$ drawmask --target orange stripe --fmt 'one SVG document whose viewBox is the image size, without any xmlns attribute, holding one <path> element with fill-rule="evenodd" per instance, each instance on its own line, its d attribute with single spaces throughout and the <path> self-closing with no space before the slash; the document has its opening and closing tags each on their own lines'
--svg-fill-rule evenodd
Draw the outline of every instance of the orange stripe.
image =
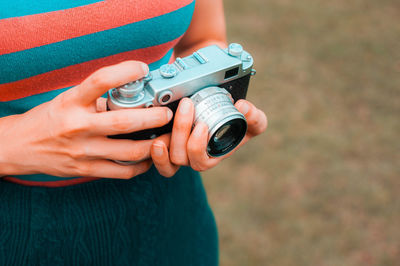
<svg viewBox="0 0 400 266">
<path fill-rule="evenodd" d="M 6 181 L 19 184 L 21 185 L 32 186 L 53 187 L 61 187 L 80 184 L 100 179 L 101 178 L 95 177 L 83 177 L 66 180 L 54 181 L 29 181 L 20 179 L 13 177 L 4 177 L 3 179 Z"/>
<path fill-rule="evenodd" d="M 135 50 L 114 55 L 90 61 L 56 70 L 21 80 L 15 82 L 0 84 L 0 101 L 10 101 L 53 90 L 60 89 L 76 85 L 82 82 L 85 78 L 96 70 L 104 66 L 115 64 L 127 60 L 133 60 L 142 61 L 148 64 L 160 60 L 159 54 L 163 56 L 181 39 L 179 38 L 172 41 L 159 45 L 151 47 Z"/>
<path fill-rule="evenodd" d="M 88 5 L 64 10 L 0 20 L 0 55 L 24 50 L 81 36 L 118 27 L 165 14 L 183 7 L 192 2 L 192 0 L 161 0 L 153 1 L 131 0 L 108 0 Z"/>
</svg>

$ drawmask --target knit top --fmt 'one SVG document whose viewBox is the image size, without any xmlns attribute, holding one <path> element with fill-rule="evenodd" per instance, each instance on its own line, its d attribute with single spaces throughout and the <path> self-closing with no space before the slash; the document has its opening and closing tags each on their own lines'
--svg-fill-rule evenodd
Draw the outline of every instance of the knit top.
<svg viewBox="0 0 400 266">
<path fill-rule="evenodd" d="M 56 1 L 44 0 L 36 1 L 14 0 L 0 2 L 0 117 L 23 113 L 36 106 L 51 100 L 59 94 L 80 83 L 88 76 L 101 67 L 118 63 L 127 60 L 138 60 L 149 64 L 150 70 L 156 69 L 163 64 L 168 63 L 172 56 L 173 48 L 188 28 L 194 9 L 194 0 L 73 0 L 60 0 Z M 64 178 L 42 174 L 7 177 L 8 180 L 28 185 L 63 186 L 90 179 L 80 177 Z"/>
</svg>

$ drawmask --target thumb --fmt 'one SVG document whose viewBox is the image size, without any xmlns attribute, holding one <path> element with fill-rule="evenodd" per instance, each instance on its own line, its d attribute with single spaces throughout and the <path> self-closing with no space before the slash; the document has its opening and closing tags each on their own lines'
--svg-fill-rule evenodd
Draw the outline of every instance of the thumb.
<svg viewBox="0 0 400 266">
<path fill-rule="evenodd" d="M 87 78 L 79 85 L 71 89 L 71 97 L 75 97 L 74 102 L 86 105 L 95 103 L 97 99 L 110 89 L 120 86 L 129 82 L 137 80 L 144 77 L 149 72 L 149 68 L 145 63 L 137 61 L 125 61 L 115 65 L 104 67 L 96 71 Z"/>
</svg>

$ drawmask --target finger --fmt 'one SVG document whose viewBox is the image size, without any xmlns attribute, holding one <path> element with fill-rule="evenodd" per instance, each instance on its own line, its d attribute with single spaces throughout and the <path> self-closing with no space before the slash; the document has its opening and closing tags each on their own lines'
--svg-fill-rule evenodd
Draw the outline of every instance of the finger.
<svg viewBox="0 0 400 266">
<path fill-rule="evenodd" d="M 148 66 L 144 63 L 137 61 L 125 61 L 115 65 L 104 67 L 96 71 L 87 78 L 79 85 L 69 90 L 69 94 L 73 97 L 76 102 L 84 105 L 88 105 L 93 103 L 106 92 L 110 89 L 117 87 L 132 81 L 137 80 L 145 76 L 148 72 Z"/>
<path fill-rule="evenodd" d="M 248 126 L 248 135 L 253 136 L 259 135 L 260 134 L 266 130 L 268 122 L 267 123 L 267 118 L 264 112 L 258 109 L 251 103 L 245 100 L 239 100 L 235 105 L 238 110 L 245 116 Z"/>
<path fill-rule="evenodd" d="M 105 98 L 101 97 L 97 99 L 96 104 L 96 112 L 103 112 L 107 111 L 107 99 Z"/>
<path fill-rule="evenodd" d="M 246 117 L 246 118 L 248 122 L 248 133 L 252 135 L 252 136 L 256 136 L 262 133 L 267 129 L 268 123 L 267 117 L 263 111 L 259 109 L 255 109 L 257 110 L 254 110 L 254 113 L 250 113 L 248 117 Z"/>
<path fill-rule="evenodd" d="M 85 139 L 84 143 L 79 143 L 72 147 L 70 152 L 70 156 L 75 159 L 105 159 L 123 161 L 142 161 L 150 158 L 150 150 L 153 140 L 144 140 L 136 141 L 125 139 L 111 139 L 103 137 L 99 137 L 95 138 L 91 138 Z"/>
<path fill-rule="evenodd" d="M 151 160 L 144 161 L 133 165 L 121 165 L 117 163 L 111 161 L 105 160 L 89 160 L 87 161 L 82 161 L 78 167 L 79 171 L 79 175 L 85 176 L 105 178 L 124 179 L 129 179 L 140 174 L 147 172 L 151 166 Z"/>
<path fill-rule="evenodd" d="M 153 141 L 158 140 L 162 141 L 163 142 L 164 142 L 168 149 L 170 145 L 171 133 L 167 133 L 165 134 L 164 134 L 154 139 L 153 140 Z"/>
<path fill-rule="evenodd" d="M 190 136 L 187 144 L 188 156 L 190 162 L 190 166 L 195 170 L 199 171 L 203 171 L 208 169 L 216 165 L 220 160 L 219 158 L 213 158 L 209 157 L 206 151 L 208 142 L 208 128 L 206 124 L 200 121 L 195 127 L 191 135 Z"/>
<path fill-rule="evenodd" d="M 157 140 L 153 142 L 151 149 L 151 156 L 153 160 L 153 162 L 156 168 L 161 175 L 166 177 L 170 177 L 174 175 L 177 171 L 179 168 L 179 166 L 172 164 L 169 158 L 169 156 L 167 146 L 164 142 L 160 140 Z"/>
<path fill-rule="evenodd" d="M 183 98 L 180 102 L 177 111 L 175 115 L 173 127 L 172 132 L 170 150 L 170 157 L 172 162 L 177 165 L 189 165 L 189 160 L 187 154 L 187 142 L 189 138 L 191 132 L 194 116 L 194 107 L 192 101 L 188 98 Z"/>
<path fill-rule="evenodd" d="M 268 123 L 267 122 L 267 118 L 264 112 L 263 111 L 256 108 L 251 104 L 247 106 L 248 107 L 242 105 L 243 103 L 239 104 L 238 102 L 237 108 L 244 114 L 245 114 L 248 125 L 248 129 L 245 136 L 239 144 L 239 145 L 235 147 L 232 151 L 225 155 L 219 158 L 224 159 L 231 156 L 232 154 L 246 143 L 252 138 L 255 136 L 260 134 L 265 131 Z M 244 105 L 247 105 L 248 102 L 245 102 Z"/>
<path fill-rule="evenodd" d="M 155 107 L 151 108 L 129 109 L 124 109 L 92 114 L 91 115 L 89 120 L 88 131 L 94 134 L 101 135 L 112 135 L 129 133 L 146 129 L 159 127 L 168 123 L 172 118 L 173 114 L 171 110 L 165 107 Z"/>
</svg>

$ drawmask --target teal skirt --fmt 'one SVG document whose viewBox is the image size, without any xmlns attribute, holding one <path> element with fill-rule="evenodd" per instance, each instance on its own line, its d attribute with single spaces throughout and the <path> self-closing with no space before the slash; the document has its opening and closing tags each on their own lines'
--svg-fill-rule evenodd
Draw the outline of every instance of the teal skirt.
<svg viewBox="0 0 400 266">
<path fill-rule="evenodd" d="M 0 180 L 0 266 L 12 265 L 123 265 L 205 265 L 209 266 L 218 264 L 218 244 L 215 220 L 208 204 L 200 175 L 189 168 L 182 167 L 174 177 L 168 179 L 160 176 L 153 167 L 146 173 L 129 180 L 104 179 L 72 186 L 52 188 L 24 186 Z"/>
</svg>

